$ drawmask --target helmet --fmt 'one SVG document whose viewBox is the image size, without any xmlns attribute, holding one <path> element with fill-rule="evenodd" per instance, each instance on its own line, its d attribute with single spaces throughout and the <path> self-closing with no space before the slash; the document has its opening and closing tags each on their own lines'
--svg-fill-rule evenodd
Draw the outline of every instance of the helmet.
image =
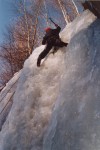
<svg viewBox="0 0 100 150">
<path fill-rule="evenodd" d="M 49 27 L 45 29 L 45 32 L 47 32 L 51 30 L 51 28 Z"/>
</svg>

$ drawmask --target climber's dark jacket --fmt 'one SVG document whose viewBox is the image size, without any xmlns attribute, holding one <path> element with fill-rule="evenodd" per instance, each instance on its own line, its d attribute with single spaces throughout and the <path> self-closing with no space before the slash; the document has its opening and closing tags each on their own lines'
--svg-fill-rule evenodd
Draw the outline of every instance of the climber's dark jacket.
<svg viewBox="0 0 100 150">
<path fill-rule="evenodd" d="M 51 42 L 53 45 L 53 41 L 56 41 L 54 40 L 59 39 L 59 34 L 61 30 L 61 29 L 58 25 L 56 29 L 49 29 L 51 30 L 47 32 L 43 38 L 42 44 L 44 45 Z"/>
<path fill-rule="evenodd" d="M 46 33 L 44 37 L 43 38 L 42 44 L 45 45 L 46 43 L 46 45 L 45 49 L 41 52 L 37 60 L 37 65 L 39 68 L 42 59 L 45 58 L 45 57 L 54 46 L 53 53 L 55 53 L 58 49 L 58 48 L 62 47 L 67 46 L 67 43 L 65 43 L 62 41 L 61 40 L 59 36 L 59 33 L 61 29 L 58 25 L 56 29 L 51 29 L 47 32 Z"/>
</svg>

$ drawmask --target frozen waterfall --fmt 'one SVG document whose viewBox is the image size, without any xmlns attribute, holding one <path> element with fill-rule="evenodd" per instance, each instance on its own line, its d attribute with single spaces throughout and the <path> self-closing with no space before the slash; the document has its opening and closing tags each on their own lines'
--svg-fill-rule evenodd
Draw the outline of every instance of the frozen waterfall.
<svg viewBox="0 0 100 150">
<path fill-rule="evenodd" d="M 62 31 L 60 35 L 63 41 L 69 43 L 67 48 L 62 48 L 55 54 L 50 53 L 48 57 L 42 61 L 42 65 L 39 69 L 36 65 L 37 57 L 44 48 L 44 46 L 41 46 L 35 49 L 29 59 L 27 59 L 21 72 L 13 99 L 13 104 L 0 133 L 0 150 L 100 150 L 100 53 L 100 20 L 95 17 L 91 12 L 87 10 L 79 16 Z"/>
</svg>

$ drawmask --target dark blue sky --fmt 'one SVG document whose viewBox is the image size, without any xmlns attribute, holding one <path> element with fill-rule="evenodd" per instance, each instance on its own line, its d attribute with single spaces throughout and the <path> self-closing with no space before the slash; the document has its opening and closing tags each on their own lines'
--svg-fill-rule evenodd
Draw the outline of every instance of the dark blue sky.
<svg viewBox="0 0 100 150">
<path fill-rule="evenodd" d="M 3 34 L 6 28 L 7 24 L 11 23 L 14 17 L 14 14 L 12 12 L 12 6 L 10 2 L 12 1 L 10 0 L 0 0 L 0 44 L 4 39 L 3 38 Z"/>
</svg>

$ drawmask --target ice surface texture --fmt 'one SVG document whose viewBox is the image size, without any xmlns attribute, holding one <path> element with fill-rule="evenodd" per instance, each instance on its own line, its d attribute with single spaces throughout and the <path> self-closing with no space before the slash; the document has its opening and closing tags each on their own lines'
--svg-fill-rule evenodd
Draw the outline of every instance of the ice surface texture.
<svg viewBox="0 0 100 150">
<path fill-rule="evenodd" d="M 25 63 L 21 73 L 20 78 L 17 85 L 17 89 L 14 95 L 14 101 L 11 110 L 5 123 L 0 134 L 0 150 L 100 150 L 100 84 L 100 22 L 90 11 L 86 11 L 79 16 L 70 24 L 64 29 L 60 35 L 63 41 L 69 42 L 68 47 L 60 49 L 55 55 L 51 54 L 43 61 L 41 67 L 37 68 L 36 64 L 37 58 L 40 53 L 44 48 L 44 46 L 41 46 L 33 51 L 32 55 L 29 58 Z"/>
</svg>

